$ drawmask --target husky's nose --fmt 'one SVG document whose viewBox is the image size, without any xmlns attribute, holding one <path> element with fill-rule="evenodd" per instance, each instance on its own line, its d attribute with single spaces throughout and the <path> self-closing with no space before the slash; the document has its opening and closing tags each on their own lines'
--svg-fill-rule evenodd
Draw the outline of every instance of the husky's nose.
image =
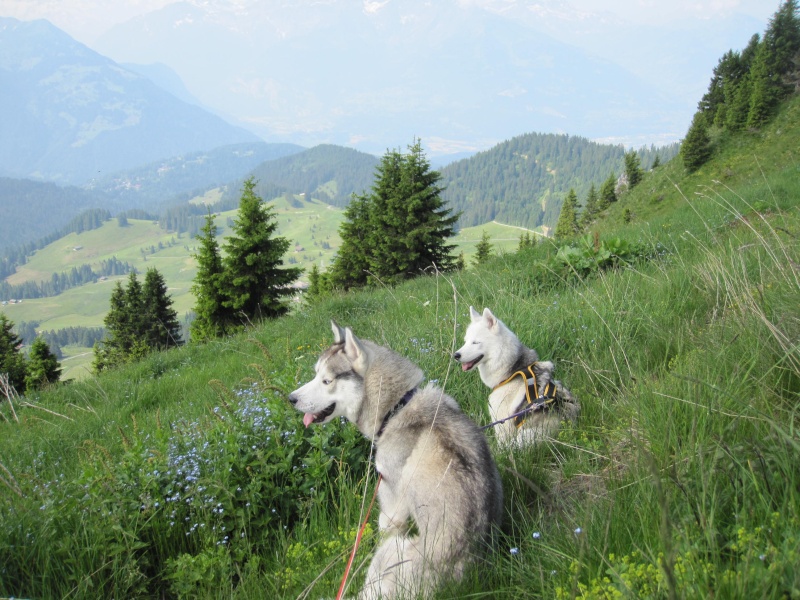
<svg viewBox="0 0 800 600">
<path fill-rule="evenodd" d="M 289 402 L 294 406 L 298 401 L 299 400 L 297 396 L 294 395 L 294 393 L 291 393 L 288 397 Z"/>
<path fill-rule="evenodd" d="M 461 356 L 460 352 L 455 352 L 453 355 L 453 357 L 454 359 L 459 361 L 461 360 Z"/>
</svg>

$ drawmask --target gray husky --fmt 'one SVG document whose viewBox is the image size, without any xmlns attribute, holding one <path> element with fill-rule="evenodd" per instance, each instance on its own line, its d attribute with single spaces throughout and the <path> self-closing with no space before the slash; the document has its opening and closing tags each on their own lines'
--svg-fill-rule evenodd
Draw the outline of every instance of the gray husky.
<svg viewBox="0 0 800 600">
<path fill-rule="evenodd" d="M 523 345 L 515 334 L 486 307 L 481 315 L 470 305 L 471 322 L 466 331 L 464 345 L 454 353 L 454 358 L 462 364 L 463 371 L 468 371 L 477 366 L 481 379 L 492 391 L 489 397 L 489 408 L 492 421 L 503 421 L 495 426 L 497 438 L 501 445 L 522 447 L 555 435 L 562 420 L 575 420 L 580 410 L 579 403 L 561 383 L 553 378 L 554 364 L 549 361 L 539 361 L 536 351 Z M 510 416 L 524 412 L 516 417 Z"/>
<path fill-rule="evenodd" d="M 468 563 L 476 557 L 502 515 L 502 487 L 497 469 L 484 436 L 473 422 L 463 414 L 455 400 L 430 383 L 422 387 L 423 373 L 419 367 L 390 349 L 356 337 L 349 328 L 343 329 L 333 322 L 334 343 L 316 360 L 315 378 L 290 394 L 289 399 L 297 410 L 304 412 L 304 425 L 327 423 L 342 416 L 354 423 L 365 436 L 373 441 L 375 465 L 382 478 L 378 492 L 380 508 L 379 523 L 382 540 L 370 564 L 360 599 L 430 597 L 441 581 L 460 579 Z"/>
</svg>

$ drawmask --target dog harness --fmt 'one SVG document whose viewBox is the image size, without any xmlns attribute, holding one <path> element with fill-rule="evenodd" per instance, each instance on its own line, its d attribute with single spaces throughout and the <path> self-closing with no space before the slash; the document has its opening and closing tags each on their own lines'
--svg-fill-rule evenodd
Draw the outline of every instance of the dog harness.
<svg viewBox="0 0 800 600">
<path fill-rule="evenodd" d="M 381 436 L 387 425 L 390 419 L 394 417 L 411 399 L 417 390 L 417 387 L 415 387 L 405 393 L 405 394 L 385 416 L 380 427 L 374 437 L 376 439 Z"/>
<path fill-rule="evenodd" d="M 512 413 L 517 428 L 521 427 L 525 421 L 529 413 L 548 410 L 556 401 L 556 385 L 550 380 L 546 385 L 542 396 L 538 396 L 538 380 L 533 366 L 538 363 L 533 363 L 524 370 L 517 371 L 508 378 L 494 387 L 493 391 L 512 381 L 516 377 L 521 377 L 526 381 L 525 396 L 517 407 Z"/>
</svg>

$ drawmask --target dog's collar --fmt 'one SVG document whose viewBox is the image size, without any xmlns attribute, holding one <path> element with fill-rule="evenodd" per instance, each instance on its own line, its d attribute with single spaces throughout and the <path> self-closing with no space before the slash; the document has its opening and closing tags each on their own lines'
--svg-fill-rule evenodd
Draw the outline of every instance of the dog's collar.
<svg viewBox="0 0 800 600">
<path fill-rule="evenodd" d="M 376 439 L 381 436 L 390 420 L 410 401 L 417 389 L 417 386 L 407 391 L 404 395 L 385 416 L 379 428 L 374 437 Z"/>
<path fill-rule="evenodd" d="M 548 381 L 545 387 L 543 395 L 539 397 L 537 377 L 533 367 L 538 363 L 534 362 L 524 370 L 514 372 L 511 376 L 494 387 L 493 391 L 508 383 L 518 376 L 523 378 L 526 383 L 524 390 L 525 396 L 522 401 L 512 413 L 517 415 L 515 419 L 516 426 L 519 427 L 525 422 L 527 415 L 531 412 L 535 412 L 549 409 L 556 400 L 556 386 L 552 381 Z"/>
</svg>

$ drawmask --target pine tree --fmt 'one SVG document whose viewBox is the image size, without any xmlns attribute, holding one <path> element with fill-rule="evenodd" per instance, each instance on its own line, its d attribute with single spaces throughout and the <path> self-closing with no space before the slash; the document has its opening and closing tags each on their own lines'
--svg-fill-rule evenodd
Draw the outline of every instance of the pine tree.
<svg viewBox="0 0 800 600">
<path fill-rule="evenodd" d="M 459 215 L 452 215 L 450 209 L 446 208 L 441 196 L 443 188 L 437 184 L 442 175 L 437 171 L 431 170 L 430 164 L 422 149 L 421 141 L 416 139 L 401 163 L 400 207 L 405 218 L 403 242 L 406 248 L 407 265 L 405 269 L 405 276 L 415 276 L 434 267 L 440 271 L 451 271 L 454 266 L 454 258 L 452 252 L 455 246 L 445 242 L 454 235 L 454 227 Z"/>
<path fill-rule="evenodd" d="M 146 344 L 146 336 L 147 324 L 145 318 L 145 307 L 142 286 L 134 270 L 129 274 L 125 293 L 123 306 L 124 320 L 124 331 L 129 353 L 132 353 L 134 346 Z"/>
<path fill-rule="evenodd" d="M 395 150 L 387 151 L 376 169 L 375 179 L 370 194 L 354 197 L 345 214 L 345 221 L 340 228 L 341 246 L 331 270 L 331 282 L 335 287 L 348 288 L 365 284 L 368 280 L 368 273 L 384 283 L 392 283 L 427 272 L 434 267 L 438 270 L 451 270 L 457 265 L 452 253 L 454 245 L 447 244 L 447 239 L 454 235 L 454 225 L 458 217 L 445 207 L 440 193 L 444 190 L 438 184 L 441 174 L 431 169 L 419 140 L 415 140 L 406 156 Z"/>
<path fill-rule="evenodd" d="M 100 372 L 124 362 L 125 350 L 124 340 L 125 302 L 125 291 L 121 283 L 117 281 L 111 294 L 109 311 L 104 318 L 105 336 L 103 340 L 95 343 L 93 367 L 95 372 Z"/>
<path fill-rule="evenodd" d="M 656 154 L 654 158 L 651 166 L 651 170 L 655 170 L 657 168 L 661 165 L 660 159 L 660 155 Z"/>
<path fill-rule="evenodd" d="M 772 17 L 767 30 L 754 58 L 750 72 L 752 87 L 747 123 L 747 127 L 759 127 L 768 121 L 774 112 L 778 103 L 792 88 L 796 78 L 792 76 L 787 79 L 786 75 L 795 71 L 800 47 L 800 20 L 797 15 L 798 7 L 796 0 L 786 0 Z"/>
<path fill-rule="evenodd" d="M 775 83 L 777 87 L 777 95 L 779 99 L 792 90 L 798 82 L 797 71 L 800 60 L 800 15 L 798 15 L 798 0 L 785 0 L 770 20 L 764 36 L 764 43 L 768 50 L 768 65 L 771 73 L 775 75 Z"/>
<path fill-rule="evenodd" d="M 42 337 L 37 337 L 34 341 L 31 347 L 28 358 L 26 382 L 26 387 L 27 391 L 40 389 L 47 385 L 55 383 L 59 380 L 61 373 L 61 367 L 56 356 L 51 350 L 46 340 Z"/>
<path fill-rule="evenodd" d="M 94 370 L 98 372 L 140 359 L 146 355 L 150 349 L 147 342 L 144 302 L 142 288 L 133 270 L 129 275 L 127 287 L 123 287 L 121 283 L 117 282 L 110 298 L 110 308 L 104 319 L 106 334 L 102 342 L 95 344 L 95 358 L 93 364 Z"/>
<path fill-rule="evenodd" d="M 233 230 L 224 247 L 222 285 L 225 295 L 223 306 L 232 310 L 235 316 L 244 323 L 281 316 L 289 310 L 283 298 L 295 292 L 290 285 L 297 280 L 302 270 L 298 268 L 283 268 L 283 256 L 291 243 L 287 238 L 276 236 L 277 222 L 272 208 L 263 204 L 262 200 L 254 191 L 256 183 L 252 177 L 244 182 L 238 214 L 233 224 Z"/>
<path fill-rule="evenodd" d="M 628 183 L 628 189 L 631 190 L 642 180 L 643 174 L 640 164 L 640 160 L 638 155 L 635 150 L 632 149 L 626 153 L 624 158 L 625 166 L 625 172 Z"/>
<path fill-rule="evenodd" d="M 154 350 L 162 350 L 179 345 L 181 341 L 180 334 L 180 324 L 171 298 L 167 293 L 167 285 L 161 273 L 154 267 L 147 270 L 142 290 L 142 296 L 144 307 L 144 335 L 148 347 Z"/>
<path fill-rule="evenodd" d="M 25 393 L 25 387 L 27 371 L 26 363 L 22 351 L 22 339 L 12 331 L 14 324 L 7 318 L 5 314 L 0 313 L 0 375 L 8 375 L 9 384 L 20 394 Z"/>
<path fill-rule="evenodd" d="M 592 183 L 589 190 L 583 211 L 580 218 L 580 228 L 585 229 L 592 221 L 599 211 L 599 197 L 594 183 Z"/>
<path fill-rule="evenodd" d="M 759 128 L 768 121 L 779 98 L 780 90 L 780 83 L 779 76 L 771 71 L 769 65 L 768 48 L 766 44 L 762 42 L 750 73 L 751 89 L 746 124 L 747 128 Z"/>
<path fill-rule="evenodd" d="M 517 252 L 533 248 L 536 246 L 536 240 L 535 235 L 533 235 L 529 232 L 524 232 L 520 237 Z"/>
<path fill-rule="evenodd" d="M 732 86 L 731 93 L 731 102 L 728 104 L 725 112 L 726 116 L 725 127 L 731 131 L 740 131 L 746 127 L 750 109 L 753 86 L 752 79 L 748 72 L 737 84 Z"/>
<path fill-rule="evenodd" d="M 555 240 L 564 240 L 572 237 L 578 233 L 578 228 L 576 212 L 577 202 L 577 195 L 572 187 L 566 197 L 563 203 L 557 224 L 555 229 L 554 236 Z"/>
<path fill-rule="evenodd" d="M 330 280 L 333 287 L 344 290 L 365 285 L 367 280 L 372 250 L 370 243 L 372 228 L 370 220 L 370 198 L 364 195 L 358 196 L 354 195 L 344 212 L 344 219 L 339 228 L 341 244 L 330 270 Z"/>
<path fill-rule="evenodd" d="M 489 234 L 484 229 L 481 239 L 476 246 L 476 253 L 473 259 L 473 264 L 476 266 L 480 265 L 486 262 L 491 255 L 492 247 Z"/>
<path fill-rule="evenodd" d="M 616 175 L 612 172 L 607 179 L 606 179 L 601 187 L 598 208 L 601 211 L 606 209 L 613 203 L 617 201 L 616 190 L 615 192 L 616 180 Z"/>
<path fill-rule="evenodd" d="M 369 267 L 372 274 L 379 280 L 385 283 L 391 283 L 402 279 L 410 264 L 407 254 L 407 249 L 403 239 L 405 232 L 405 215 L 402 185 L 402 176 L 403 155 L 397 150 L 386 151 L 377 168 L 376 177 L 369 200 L 370 225 L 368 238 L 369 242 Z"/>
<path fill-rule="evenodd" d="M 217 230 L 213 216 L 209 211 L 205 219 L 205 223 L 196 239 L 199 243 L 199 248 L 193 256 L 197 262 L 197 272 L 193 281 L 191 290 L 195 298 L 195 305 L 194 310 L 196 317 L 191 325 L 191 341 L 196 342 L 203 342 L 225 335 L 228 326 L 232 321 L 231 311 L 223 306 L 224 296 L 221 290 L 221 281 L 223 270 L 222 258 L 216 236 Z"/>
<path fill-rule="evenodd" d="M 680 152 L 685 167 L 689 172 L 693 172 L 705 163 L 711 156 L 711 143 L 707 130 L 705 120 L 701 112 L 699 112 L 694 115 L 693 121 L 681 146 Z"/>
</svg>

